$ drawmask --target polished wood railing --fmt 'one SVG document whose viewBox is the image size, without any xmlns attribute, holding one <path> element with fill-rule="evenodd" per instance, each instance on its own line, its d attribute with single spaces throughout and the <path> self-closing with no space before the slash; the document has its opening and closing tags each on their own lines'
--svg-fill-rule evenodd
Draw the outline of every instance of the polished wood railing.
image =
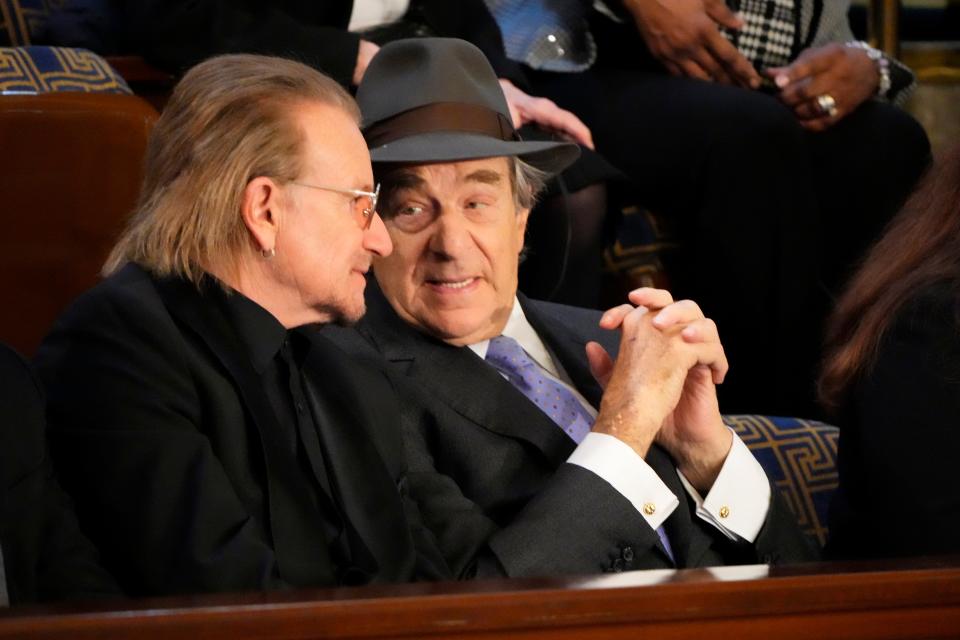
<svg viewBox="0 0 960 640">
<path fill-rule="evenodd" d="M 0 638 L 192 638 L 278 638 L 578 638 L 588 639 L 611 638 L 761 638 L 819 640 L 838 638 L 960 638 L 960 557 L 893 564 L 835 565 L 821 564 L 772 569 L 760 566 L 697 570 L 635 572 L 584 578 L 485 581 L 231 595 L 226 594 L 77 605 L 14 608 L 0 614 Z"/>
</svg>

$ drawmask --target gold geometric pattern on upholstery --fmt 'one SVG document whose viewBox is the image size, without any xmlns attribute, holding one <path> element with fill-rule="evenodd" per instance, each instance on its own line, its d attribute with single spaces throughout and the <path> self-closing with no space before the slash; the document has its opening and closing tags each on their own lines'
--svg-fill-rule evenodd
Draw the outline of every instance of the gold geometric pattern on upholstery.
<svg viewBox="0 0 960 640">
<path fill-rule="evenodd" d="M 62 9 L 67 0 L 0 0 L 0 44 L 22 46 L 31 44 L 33 38 L 48 18 L 51 11 Z"/>
<path fill-rule="evenodd" d="M 796 517 L 801 529 L 812 540 L 822 546 L 828 536 L 827 517 L 830 502 L 838 485 L 837 458 L 838 428 L 823 423 L 801 419 L 752 415 L 723 416 L 725 421 L 734 430 L 755 456 Z"/>
<path fill-rule="evenodd" d="M 67 91 L 120 93 L 132 94 L 128 85 L 103 58 L 88 50 L 58 47 L 29 46 L 23 47 L 0 48 L 0 93 L 41 93 Z"/>
<path fill-rule="evenodd" d="M 628 292 L 640 287 L 670 288 L 669 275 L 664 263 L 664 258 L 677 252 L 679 245 L 667 219 L 644 208 L 627 204 L 621 211 L 622 215 L 615 242 L 604 250 L 603 256 L 606 285 L 603 301 L 611 306 L 626 298 Z"/>
</svg>

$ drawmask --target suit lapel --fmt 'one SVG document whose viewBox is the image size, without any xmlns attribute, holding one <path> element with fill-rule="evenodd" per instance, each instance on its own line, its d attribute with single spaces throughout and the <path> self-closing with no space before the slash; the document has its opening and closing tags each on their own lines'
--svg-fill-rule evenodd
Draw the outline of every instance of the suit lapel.
<svg viewBox="0 0 960 640">
<path fill-rule="evenodd" d="M 280 425 L 259 380 L 234 329 L 222 311 L 217 298 L 223 295 L 213 282 L 207 281 L 202 294 L 190 283 L 176 279 L 156 280 L 158 290 L 169 312 L 187 330 L 194 332 L 207 346 L 233 381 L 259 435 L 267 473 L 269 518 L 274 550 L 282 579 L 296 585 L 307 585 L 334 582 L 333 568 L 325 542 L 326 536 L 321 525 L 321 516 L 309 499 L 311 488 L 280 438 Z"/>
<path fill-rule="evenodd" d="M 395 313 L 376 287 L 368 287 L 368 313 L 357 329 L 376 345 L 384 357 L 416 388 L 443 402 L 466 419 L 488 430 L 510 438 L 526 441 L 556 466 L 567 459 L 576 445 L 560 428 L 492 367 L 484 362 L 470 348 L 450 346 L 423 334 L 407 326 Z"/>
<path fill-rule="evenodd" d="M 310 382 L 306 387 L 316 411 L 316 421 L 325 461 L 346 525 L 351 532 L 349 539 L 354 566 L 371 577 L 398 580 L 411 576 L 414 561 L 412 541 L 403 546 L 398 541 L 409 535 L 395 480 L 390 474 L 375 443 L 378 429 L 399 428 L 399 410 L 389 388 L 373 377 L 379 374 L 362 370 L 350 363 L 346 354 L 321 335 L 311 333 L 311 347 L 303 370 Z"/>
</svg>

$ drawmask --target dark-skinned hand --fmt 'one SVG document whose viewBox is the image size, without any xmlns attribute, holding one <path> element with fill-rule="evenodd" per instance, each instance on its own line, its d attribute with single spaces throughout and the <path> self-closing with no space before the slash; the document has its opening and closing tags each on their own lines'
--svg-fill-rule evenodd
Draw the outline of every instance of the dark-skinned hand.
<svg viewBox="0 0 960 640">
<path fill-rule="evenodd" d="M 652 54 L 674 75 L 685 76 L 755 89 L 761 84 L 760 76 L 749 62 L 720 32 L 717 25 L 738 31 L 743 25 L 742 20 L 733 13 L 722 0 L 625 0 L 624 4 L 629 9 L 640 32 Z"/>
<path fill-rule="evenodd" d="M 876 93 L 879 83 L 879 73 L 875 63 L 864 50 L 835 43 L 812 49 L 807 49 L 789 66 L 765 69 L 765 73 L 771 77 L 780 89 L 779 99 L 794 111 L 802 126 L 811 131 L 823 131 L 835 124 Z M 837 112 L 832 116 L 822 111 L 817 103 L 817 98 L 822 95 L 833 96 Z"/>
</svg>

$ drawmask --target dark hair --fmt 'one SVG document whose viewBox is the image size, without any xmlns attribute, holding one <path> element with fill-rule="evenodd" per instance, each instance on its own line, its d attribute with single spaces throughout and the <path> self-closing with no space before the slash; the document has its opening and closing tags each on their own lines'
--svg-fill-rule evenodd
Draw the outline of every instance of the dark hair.
<svg viewBox="0 0 960 640">
<path fill-rule="evenodd" d="M 838 303 L 827 325 L 825 357 L 818 386 L 819 399 L 827 409 L 837 409 L 853 382 L 873 366 L 880 340 L 899 312 L 923 289 L 935 284 L 951 287 L 960 300 L 960 144 L 939 158 L 901 211 L 889 224 L 880 240 L 872 247 Z"/>
<path fill-rule="evenodd" d="M 505 156 L 508 163 L 508 169 L 514 201 L 517 209 L 532 209 L 544 189 L 548 174 L 519 158 L 511 156 Z M 386 212 L 396 192 L 401 189 L 409 186 L 408 168 L 429 163 L 407 162 L 373 162 L 374 180 L 381 184 L 380 202 L 383 203 L 383 208 Z"/>
</svg>

